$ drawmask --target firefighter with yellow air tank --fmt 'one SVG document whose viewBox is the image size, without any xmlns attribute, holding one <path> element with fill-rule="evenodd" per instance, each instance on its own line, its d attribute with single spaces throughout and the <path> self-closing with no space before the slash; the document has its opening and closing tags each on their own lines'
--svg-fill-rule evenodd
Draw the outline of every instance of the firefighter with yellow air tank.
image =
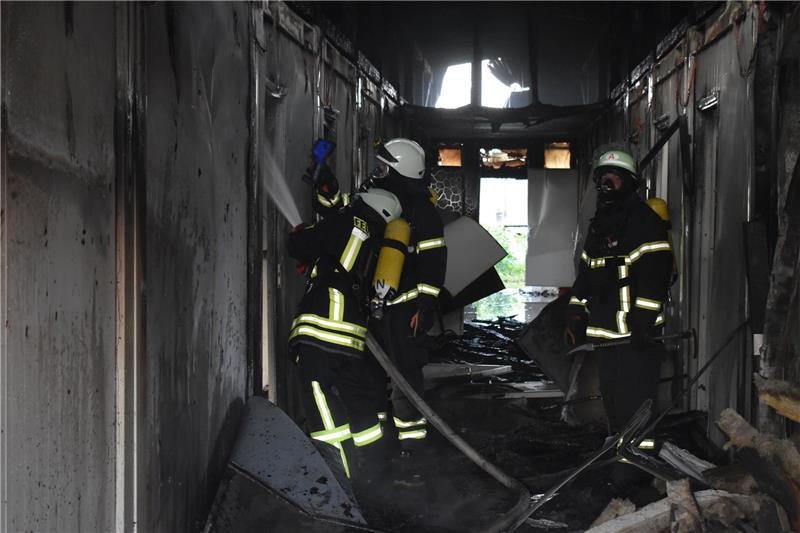
<svg viewBox="0 0 800 533">
<path fill-rule="evenodd" d="M 428 352 L 425 345 L 428 330 L 433 326 L 439 294 L 444 283 L 447 257 L 442 221 L 435 207 L 435 195 L 429 188 L 430 180 L 426 170 L 425 152 L 413 139 L 395 138 L 377 146 L 376 154 L 379 164 L 363 187 L 371 191 L 386 190 L 396 195 L 402 206 L 402 219 L 388 225 L 375 275 L 372 311 L 376 320 L 373 331 L 406 379 L 421 396 L 424 392 L 422 368 L 428 362 Z M 412 457 L 424 444 L 427 434 L 427 421 L 404 395 L 395 387 L 391 396 L 392 416 L 388 422 L 395 426 L 403 457 Z M 329 184 L 326 191 L 318 188 L 317 211 L 324 214 L 345 201 L 335 184 Z M 394 481 L 404 485 L 421 485 L 421 474 L 414 471 L 415 461 L 406 461 L 406 465 Z"/>
<path fill-rule="evenodd" d="M 652 199 L 646 203 L 637 193 L 641 181 L 637 173 L 636 163 L 629 150 L 610 148 L 601 150 L 594 162 L 593 178 L 597 191 L 597 208 L 590 225 L 581 255 L 577 277 L 572 287 L 566 320 L 565 339 L 569 345 L 576 346 L 588 342 L 600 343 L 611 340 L 630 339 L 630 344 L 597 350 L 599 382 L 611 434 L 619 430 L 647 398 L 655 401 L 658 389 L 660 364 L 664 351 L 663 345 L 652 338 L 661 334 L 664 317 L 664 303 L 673 274 L 674 265 L 671 245 L 668 235 L 668 217 L 664 200 Z"/>
<path fill-rule="evenodd" d="M 297 227 L 289 236 L 289 255 L 303 264 L 309 265 L 308 288 L 299 305 L 290 334 L 290 351 L 298 366 L 301 389 L 310 435 L 334 468 L 340 464 L 345 475 L 350 478 L 351 469 L 366 468 L 370 453 L 384 434 L 377 413 L 385 393 L 385 375 L 376 362 L 365 354 L 368 313 L 365 303 L 368 299 L 374 267 L 374 258 L 386 225 L 400 216 L 401 208 L 398 198 L 388 191 L 376 189 L 358 194 L 350 205 L 328 215 L 314 225 Z"/>
<path fill-rule="evenodd" d="M 372 173 L 373 190 L 380 188 L 390 191 L 398 197 L 403 209 L 402 217 L 410 224 L 406 254 L 396 294 L 388 299 L 381 322 L 374 332 L 401 373 L 421 397 L 424 393 L 422 369 L 429 357 L 425 342 L 428 330 L 433 326 L 440 292 L 444 284 L 447 255 L 442 221 L 436 209 L 431 190 L 429 176 L 426 170 L 424 150 L 413 140 L 402 138 L 395 138 L 379 146 L 375 154 L 381 165 Z M 396 428 L 405 465 L 394 476 L 395 483 L 407 486 L 420 485 L 423 481 L 418 458 L 414 459 L 424 448 L 427 435 L 427 421 L 412 403 L 395 387 L 392 393 L 392 422 Z"/>
</svg>

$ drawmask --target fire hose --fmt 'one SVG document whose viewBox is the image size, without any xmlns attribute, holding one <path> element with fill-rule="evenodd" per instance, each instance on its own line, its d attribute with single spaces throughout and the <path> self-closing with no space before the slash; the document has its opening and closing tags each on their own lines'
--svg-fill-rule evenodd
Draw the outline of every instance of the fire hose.
<svg viewBox="0 0 800 533">
<path fill-rule="evenodd" d="M 558 490 L 568 483 L 587 467 L 608 451 L 612 446 L 608 444 L 596 454 L 549 491 L 533 502 L 529 490 L 519 481 L 506 474 L 482 456 L 456 433 L 449 425 L 434 412 L 414 390 L 391 361 L 389 357 L 372 335 L 368 333 L 366 339 L 367 346 L 395 384 L 405 395 L 408 399 L 445 438 L 478 466 L 506 487 L 518 493 L 518 500 L 514 507 L 500 517 L 486 528 L 487 533 L 514 531 L 532 514 L 555 496 Z M 734 329 L 724 343 L 706 362 L 689 382 L 683 392 L 674 400 L 672 405 L 666 409 L 642 431 L 638 431 L 650 417 L 650 401 L 646 402 L 628 423 L 628 427 L 617 436 L 624 435 L 623 441 L 631 441 L 637 444 L 677 403 L 691 388 L 741 329 L 747 325 L 746 321 Z M 693 332 L 685 332 L 665 337 L 684 338 L 694 337 Z"/>
<path fill-rule="evenodd" d="M 389 357 L 370 332 L 366 337 L 366 343 L 367 347 L 392 380 L 394 385 L 400 389 L 409 401 L 413 404 L 432 426 L 438 430 L 445 438 L 475 464 L 507 488 L 518 493 L 518 502 L 486 531 L 492 533 L 508 530 L 521 514 L 525 513 L 530 505 L 531 496 L 529 490 L 519 481 L 506 474 L 486 459 L 462 438 L 440 417 L 429 406 L 416 392 L 391 361 Z"/>
</svg>

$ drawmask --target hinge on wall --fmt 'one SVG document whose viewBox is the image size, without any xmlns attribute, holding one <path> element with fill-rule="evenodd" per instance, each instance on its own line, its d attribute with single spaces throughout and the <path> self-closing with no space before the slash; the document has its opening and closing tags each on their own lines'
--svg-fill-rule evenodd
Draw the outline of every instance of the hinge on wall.
<svg viewBox="0 0 800 533">
<path fill-rule="evenodd" d="M 271 97 L 279 100 L 283 98 L 286 94 L 286 87 L 275 82 L 268 77 L 265 77 L 263 81 L 267 92 Z"/>
<path fill-rule="evenodd" d="M 660 131 L 663 131 L 669 128 L 670 124 L 670 118 L 671 118 L 669 113 L 665 113 L 657 117 L 653 120 L 653 124 L 656 129 Z"/>
<path fill-rule="evenodd" d="M 713 89 L 711 92 L 702 98 L 697 102 L 697 107 L 699 111 L 706 111 L 712 109 L 718 105 L 719 101 L 719 91 Z"/>
</svg>

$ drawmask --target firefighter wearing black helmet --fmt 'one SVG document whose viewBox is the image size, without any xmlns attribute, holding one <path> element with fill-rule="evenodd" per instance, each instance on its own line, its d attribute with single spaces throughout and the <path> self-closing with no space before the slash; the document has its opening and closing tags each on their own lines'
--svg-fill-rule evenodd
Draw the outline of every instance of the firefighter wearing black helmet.
<svg viewBox="0 0 800 533">
<path fill-rule="evenodd" d="M 569 345 L 576 346 L 588 341 L 597 343 L 620 339 L 630 339 L 630 344 L 601 350 L 597 352 L 600 387 L 611 434 L 620 429 L 647 398 L 655 400 L 659 378 L 659 369 L 663 346 L 651 339 L 660 334 L 664 318 L 664 301 L 671 281 L 673 260 L 665 222 L 636 194 L 640 184 L 634 159 L 629 151 L 621 149 L 600 150 L 594 164 L 593 178 L 598 192 L 596 213 L 591 222 L 581 255 L 577 277 L 573 285 L 568 310 L 565 338 Z"/>
</svg>

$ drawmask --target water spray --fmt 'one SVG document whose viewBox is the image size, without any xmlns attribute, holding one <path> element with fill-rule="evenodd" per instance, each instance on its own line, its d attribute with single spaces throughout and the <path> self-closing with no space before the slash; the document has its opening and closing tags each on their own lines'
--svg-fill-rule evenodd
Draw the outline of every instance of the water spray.
<svg viewBox="0 0 800 533">
<path fill-rule="evenodd" d="M 298 205 L 290 189 L 284 173 L 270 153 L 268 151 L 265 155 L 266 163 L 266 178 L 264 182 L 265 191 L 273 200 L 277 208 L 292 227 L 302 224 L 302 219 Z M 317 187 L 328 157 L 332 154 L 336 144 L 325 139 L 318 139 L 313 145 L 311 154 L 314 162 L 313 166 L 309 169 L 307 174 L 303 176 L 303 180 L 313 187 Z"/>
<path fill-rule="evenodd" d="M 266 192 L 272 199 L 277 209 L 287 221 L 292 228 L 302 223 L 302 219 L 298 205 L 290 189 L 284 173 L 271 154 L 268 151 L 265 155 L 266 168 L 264 173 L 265 179 L 262 180 Z"/>
</svg>

